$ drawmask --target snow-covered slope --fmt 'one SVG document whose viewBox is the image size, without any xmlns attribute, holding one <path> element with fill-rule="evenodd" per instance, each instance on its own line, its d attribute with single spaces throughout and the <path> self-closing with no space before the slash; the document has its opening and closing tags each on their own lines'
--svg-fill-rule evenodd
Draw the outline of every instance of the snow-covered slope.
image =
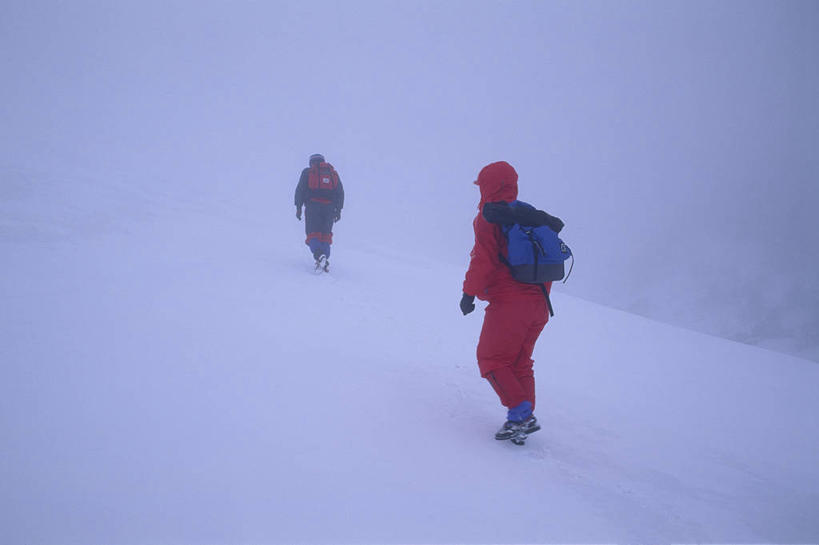
<svg viewBox="0 0 819 545">
<path fill-rule="evenodd" d="M 457 306 L 463 270 L 419 254 L 379 245 L 355 216 L 338 223 L 331 275 L 314 276 L 292 208 L 273 208 L 267 198 L 186 200 L 156 189 L 136 196 L 110 179 L 58 180 L 5 171 L 0 246 L 4 270 L 0 284 L 0 531 L 3 543 L 105 544 L 110 543 L 518 543 L 610 541 L 683 542 L 806 542 L 819 541 L 819 426 L 816 422 L 819 367 L 814 363 L 667 326 L 560 294 L 553 296 L 557 315 L 544 331 L 535 352 L 541 430 L 521 448 L 492 439 L 505 414 L 479 375 L 473 357 L 482 312 L 462 317 Z"/>
</svg>

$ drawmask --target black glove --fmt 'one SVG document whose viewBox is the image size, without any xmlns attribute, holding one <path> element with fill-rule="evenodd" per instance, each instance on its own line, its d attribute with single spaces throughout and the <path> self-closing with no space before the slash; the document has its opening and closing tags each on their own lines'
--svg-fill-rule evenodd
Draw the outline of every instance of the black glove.
<svg viewBox="0 0 819 545">
<path fill-rule="evenodd" d="M 340 210 L 336 210 L 334 220 L 334 222 L 336 222 L 340 221 L 341 215 L 341 210 L 339 209 Z"/>
<path fill-rule="evenodd" d="M 475 296 L 464 293 L 461 299 L 460 304 L 460 308 L 464 316 L 475 310 L 475 306 L 474 302 Z"/>
<path fill-rule="evenodd" d="M 302 209 L 299 205 L 296 209 L 296 216 L 298 220 L 301 220 L 302 214 Z"/>
</svg>

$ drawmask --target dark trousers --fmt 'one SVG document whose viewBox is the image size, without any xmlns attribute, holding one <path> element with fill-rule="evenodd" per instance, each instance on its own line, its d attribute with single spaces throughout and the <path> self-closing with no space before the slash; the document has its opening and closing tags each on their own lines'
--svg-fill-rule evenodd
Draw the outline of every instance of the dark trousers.
<svg viewBox="0 0 819 545">
<path fill-rule="evenodd" d="M 305 228 L 307 237 L 305 241 L 316 259 L 322 254 L 329 257 L 330 253 L 330 246 L 332 243 L 332 228 L 335 216 L 335 207 L 330 203 L 324 203 L 312 201 L 308 201 L 305 206 Z"/>
</svg>

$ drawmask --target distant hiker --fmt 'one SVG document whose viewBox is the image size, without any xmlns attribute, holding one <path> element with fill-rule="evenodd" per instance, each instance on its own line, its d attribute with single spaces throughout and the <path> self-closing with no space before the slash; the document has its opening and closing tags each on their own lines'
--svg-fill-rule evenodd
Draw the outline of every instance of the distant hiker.
<svg viewBox="0 0 819 545">
<path fill-rule="evenodd" d="M 315 260 L 316 271 L 329 271 L 329 259 L 332 240 L 332 228 L 334 223 L 340 220 L 344 201 L 344 190 L 338 174 L 330 163 L 320 154 L 312 154 L 309 159 L 309 167 L 302 171 L 295 193 L 296 218 L 301 220 L 303 205 L 305 209 L 305 219 L 306 243 L 309 247 Z"/>
<path fill-rule="evenodd" d="M 480 189 L 481 198 L 478 213 L 473 222 L 475 241 L 468 270 L 465 277 L 460 308 L 465 316 L 475 309 L 474 297 L 488 302 L 477 348 L 477 357 L 481 376 L 487 379 L 507 409 L 507 421 L 494 437 L 500 440 L 510 439 L 517 444 L 522 444 L 527 435 L 541 429 L 533 413 L 535 406 L 535 384 L 532 355 L 535 344 L 549 317 L 548 294 L 551 288 L 551 281 L 538 284 L 516 281 L 506 263 L 507 241 L 502 224 L 526 223 L 530 225 L 548 225 L 556 232 L 564 226 L 561 220 L 533 208 L 514 208 L 507 204 L 516 200 L 518 192 L 518 176 L 514 168 L 505 161 L 490 163 L 481 170 L 475 183 Z M 519 221 L 521 214 L 526 215 L 526 221 Z"/>
</svg>

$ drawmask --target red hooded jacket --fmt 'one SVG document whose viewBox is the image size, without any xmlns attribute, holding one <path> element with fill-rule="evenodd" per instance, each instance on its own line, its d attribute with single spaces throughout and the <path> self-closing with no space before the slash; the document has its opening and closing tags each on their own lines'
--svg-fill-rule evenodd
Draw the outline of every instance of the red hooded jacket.
<svg viewBox="0 0 819 545">
<path fill-rule="evenodd" d="M 470 254 L 471 258 L 463 286 L 463 292 L 487 301 L 516 299 L 533 297 L 544 298 L 540 285 L 522 283 L 514 280 L 505 264 L 500 261 L 499 255 L 506 255 L 506 240 L 499 225 L 489 223 L 481 214 L 484 204 L 491 202 L 505 201 L 510 202 L 517 199 L 518 189 L 517 184 L 518 176 L 514 168 L 506 162 L 500 161 L 488 165 L 481 170 L 475 183 L 480 188 L 481 196 L 478 213 L 473 222 L 475 237 L 475 244 Z M 550 282 L 545 285 L 550 290 Z"/>
</svg>

